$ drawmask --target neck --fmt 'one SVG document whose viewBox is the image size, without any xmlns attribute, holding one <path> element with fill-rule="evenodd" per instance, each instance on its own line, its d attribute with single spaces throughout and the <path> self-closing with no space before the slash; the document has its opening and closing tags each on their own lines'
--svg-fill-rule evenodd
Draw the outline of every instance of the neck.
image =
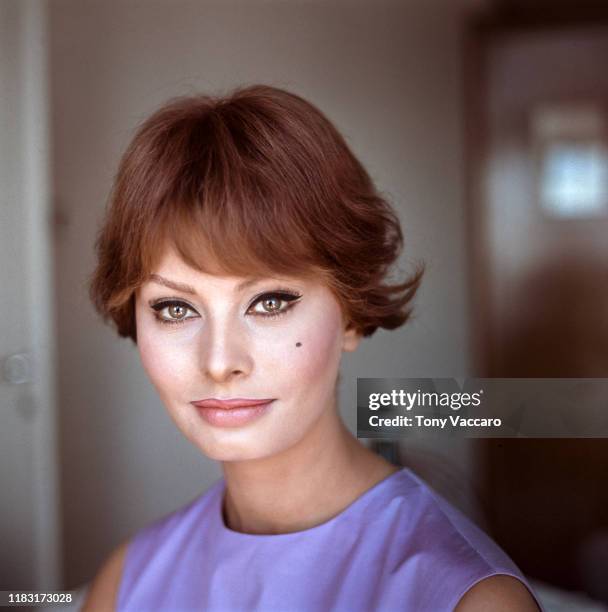
<svg viewBox="0 0 608 612">
<path fill-rule="evenodd" d="M 398 469 L 362 445 L 346 428 L 335 408 L 326 411 L 302 440 L 288 449 L 270 457 L 248 461 L 224 462 L 222 466 L 226 483 L 226 492 L 223 511 L 226 524 L 231 530 L 254 534 L 277 534 L 304 530 L 323 523 L 338 514 L 372 486 Z"/>
</svg>

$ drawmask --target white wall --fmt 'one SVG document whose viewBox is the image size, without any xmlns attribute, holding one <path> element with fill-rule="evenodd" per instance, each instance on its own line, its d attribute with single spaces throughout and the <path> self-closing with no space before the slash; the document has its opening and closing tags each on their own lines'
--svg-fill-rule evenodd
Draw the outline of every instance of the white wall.
<svg viewBox="0 0 608 612">
<path fill-rule="evenodd" d="M 48 156 L 48 114 L 46 22 L 46 3 L 33 0 L 13 1 L 0 0 L 0 493 L 0 590 L 30 589 L 41 590 L 56 589 L 60 587 L 58 489 L 54 369 L 52 270 Z"/>
<path fill-rule="evenodd" d="M 469 373 L 463 204 L 461 76 L 459 26 L 455 3 L 449 0 L 299 1 L 162 1 L 54 0 L 51 4 L 51 53 L 55 192 L 60 221 L 57 249 L 57 296 L 65 551 L 68 587 L 89 578 L 101 559 L 116 543 L 152 519 L 194 497 L 220 475 L 219 467 L 199 454 L 175 429 L 143 372 L 134 345 L 118 339 L 98 321 L 86 297 L 85 283 L 94 266 L 93 242 L 117 163 L 136 123 L 169 97 L 198 91 L 215 92 L 240 84 L 262 82 L 290 89 L 314 102 L 333 120 L 401 214 L 406 238 L 405 267 L 417 259 L 426 260 L 429 269 L 418 299 L 417 319 L 398 332 L 380 332 L 344 361 L 341 396 L 344 419 L 355 428 L 355 377 L 463 376 Z"/>
</svg>

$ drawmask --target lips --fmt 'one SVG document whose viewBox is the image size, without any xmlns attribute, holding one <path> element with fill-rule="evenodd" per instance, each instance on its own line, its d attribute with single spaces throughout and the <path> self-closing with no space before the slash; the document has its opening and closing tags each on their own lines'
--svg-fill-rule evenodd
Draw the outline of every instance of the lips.
<svg viewBox="0 0 608 612">
<path fill-rule="evenodd" d="M 235 398 L 231 399 L 223 399 L 210 398 L 208 399 L 192 402 L 192 404 L 200 408 L 207 408 L 229 410 L 239 408 L 250 408 L 266 404 L 272 401 L 272 398 L 262 399 Z"/>
</svg>

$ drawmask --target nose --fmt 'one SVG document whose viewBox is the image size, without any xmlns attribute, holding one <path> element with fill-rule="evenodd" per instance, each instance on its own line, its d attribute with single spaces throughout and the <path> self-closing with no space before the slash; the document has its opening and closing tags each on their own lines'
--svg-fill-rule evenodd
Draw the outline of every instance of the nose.
<svg viewBox="0 0 608 612">
<path fill-rule="evenodd" d="M 234 379 L 248 376 L 253 368 L 253 360 L 251 352 L 251 341 L 248 336 L 247 329 L 237 321 L 226 318 L 221 319 L 209 317 L 201 343 L 201 368 L 206 377 L 216 383 L 227 383 Z"/>
</svg>

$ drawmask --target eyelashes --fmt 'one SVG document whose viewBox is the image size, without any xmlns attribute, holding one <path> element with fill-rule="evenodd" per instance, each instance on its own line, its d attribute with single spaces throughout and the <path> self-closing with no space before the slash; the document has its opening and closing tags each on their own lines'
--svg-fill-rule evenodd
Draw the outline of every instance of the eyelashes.
<svg viewBox="0 0 608 612">
<path fill-rule="evenodd" d="M 275 319 L 285 314 L 295 305 L 302 295 L 296 292 L 281 289 L 275 291 L 262 293 L 254 298 L 248 307 L 246 313 L 253 316 L 259 316 L 265 319 Z M 194 308 L 184 301 L 175 299 L 163 299 L 149 305 L 153 309 L 155 318 L 163 325 L 182 325 L 189 319 L 197 318 L 200 316 Z M 185 314 L 178 318 L 172 317 L 169 313 L 169 316 L 163 316 L 162 312 L 172 308 L 177 309 Z M 194 316 L 186 316 L 188 310 L 197 314 Z M 260 310 L 254 310 L 260 304 Z M 270 306 L 271 310 L 267 310 Z"/>
</svg>

